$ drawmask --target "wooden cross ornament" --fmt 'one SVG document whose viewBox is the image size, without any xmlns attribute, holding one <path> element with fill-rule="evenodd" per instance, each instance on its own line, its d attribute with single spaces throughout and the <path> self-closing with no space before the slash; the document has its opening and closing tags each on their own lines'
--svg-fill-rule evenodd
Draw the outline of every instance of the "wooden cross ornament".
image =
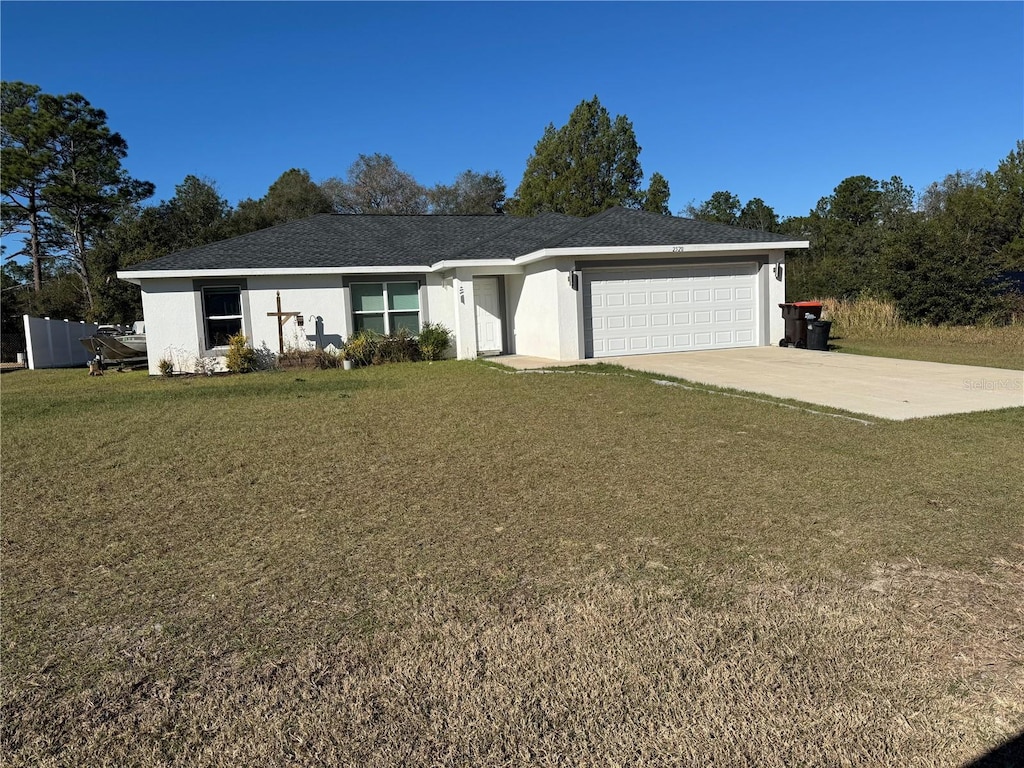
<svg viewBox="0 0 1024 768">
<path fill-rule="evenodd" d="M 301 313 L 295 312 L 282 312 L 280 291 L 276 292 L 276 300 L 277 312 L 267 312 L 267 317 L 276 316 L 278 322 L 279 352 L 282 356 L 284 354 L 283 329 L 285 322 L 289 319 L 299 317 Z"/>
</svg>

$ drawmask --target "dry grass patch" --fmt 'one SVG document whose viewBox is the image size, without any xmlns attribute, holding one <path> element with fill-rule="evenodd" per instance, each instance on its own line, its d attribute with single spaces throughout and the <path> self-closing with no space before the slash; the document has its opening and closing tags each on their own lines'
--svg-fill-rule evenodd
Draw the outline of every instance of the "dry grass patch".
<svg viewBox="0 0 1024 768">
<path fill-rule="evenodd" d="M 833 321 L 835 332 L 860 334 L 883 333 L 908 326 L 894 302 L 870 297 L 862 297 L 854 300 L 835 298 L 814 299 L 823 305 L 823 319 Z"/>
<path fill-rule="evenodd" d="M 654 385 L 640 377 L 504 376 L 477 364 L 448 363 L 170 381 L 131 374 L 90 380 L 79 372 L 9 373 L 2 380 L 3 749 L 10 765 L 658 764 L 953 765 L 1021 729 L 1022 485 L 1014 458 L 1021 454 L 1024 412 L 1010 411 L 866 426 L 749 401 Z"/>
<path fill-rule="evenodd" d="M 158 661 L 166 642 L 159 627 L 135 628 L 134 636 L 108 639 L 133 661 L 131 671 L 106 675 L 84 690 L 64 692 L 54 671 L 42 671 L 7 690 L 5 734 L 11 765 L 453 765 L 701 765 L 712 764 L 805 765 L 958 765 L 1024 722 L 1024 682 L 1021 607 L 1006 594 L 1024 588 L 1023 568 L 1002 564 L 983 582 L 966 579 L 971 600 L 964 602 L 964 575 L 908 567 L 880 568 L 885 594 L 874 583 L 859 590 L 847 582 L 792 583 L 774 568 L 727 604 L 707 606 L 670 587 L 636 588 L 599 579 L 580 589 L 541 597 L 518 591 L 501 600 L 470 598 L 425 584 L 381 601 L 378 630 L 337 643 L 310 641 L 299 652 L 249 663 L 232 654 L 199 658 L 189 674 L 166 674 Z M 994 605 L 1011 612 L 980 616 Z M 932 612 L 940 604 L 953 614 Z"/>
<path fill-rule="evenodd" d="M 828 298 L 822 299 L 825 319 L 833 321 L 831 342 L 838 351 L 866 355 L 1022 370 L 1024 366 L 1024 323 L 1005 326 L 927 326 L 906 323 L 893 303 L 868 297 L 852 301 Z"/>
<path fill-rule="evenodd" d="M 1024 369 L 1024 325 L 1000 327 L 950 327 L 904 326 L 885 332 L 834 332 L 832 342 L 840 352 L 966 365 L 970 365 L 1019 370 Z"/>
</svg>

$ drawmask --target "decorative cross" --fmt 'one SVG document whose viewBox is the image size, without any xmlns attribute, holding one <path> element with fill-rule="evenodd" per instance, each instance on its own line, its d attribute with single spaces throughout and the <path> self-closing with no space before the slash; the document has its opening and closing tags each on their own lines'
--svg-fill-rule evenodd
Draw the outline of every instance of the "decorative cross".
<svg viewBox="0 0 1024 768">
<path fill-rule="evenodd" d="M 280 291 L 276 292 L 276 300 L 277 312 L 268 312 L 266 316 L 276 316 L 278 323 L 279 347 L 280 354 L 284 355 L 283 330 L 284 324 L 289 318 L 298 317 L 300 313 L 296 312 L 284 312 L 281 308 L 281 300 Z"/>
</svg>

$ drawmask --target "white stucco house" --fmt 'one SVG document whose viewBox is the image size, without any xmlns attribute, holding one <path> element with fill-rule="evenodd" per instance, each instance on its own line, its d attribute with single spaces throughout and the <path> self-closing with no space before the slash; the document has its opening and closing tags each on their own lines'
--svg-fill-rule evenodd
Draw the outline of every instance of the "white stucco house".
<svg viewBox="0 0 1024 768">
<path fill-rule="evenodd" d="M 560 360 L 775 344 L 785 333 L 778 304 L 785 300 L 785 251 L 807 248 L 809 242 L 780 235 L 614 207 L 585 219 L 550 213 L 526 219 L 509 216 L 362 215 L 322 214 L 193 249 L 178 252 L 117 272 L 120 278 L 141 285 L 151 373 L 158 373 L 161 358 L 223 357 L 227 337 L 241 330 L 258 346 L 278 347 L 277 292 L 282 310 L 301 314 L 285 325 L 288 344 L 336 345 L 362 328 L 389 333 L 404 327 L 414 332 L 426 321 L 441 323 L 454 331 L 456 356 L 464 360 L 483 355 L 518 354 Z"/>
</svg>

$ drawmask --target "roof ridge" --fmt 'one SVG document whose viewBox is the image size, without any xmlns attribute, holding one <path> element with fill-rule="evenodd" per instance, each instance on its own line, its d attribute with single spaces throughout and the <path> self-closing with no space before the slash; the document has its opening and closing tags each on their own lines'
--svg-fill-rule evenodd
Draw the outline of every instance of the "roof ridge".
<svg viewBox="0 0 1024 768">
<path fill-rule="evenodd" d="M 580 232 L 617 209 L 626 210 L 622 205 L 616 205 L 582 219 L 565 231 L 545 241 L 538 246 L 535 250 L 542 250 L 547 248 L 556 247 L 558 243 Z"/>
<path fill-rule="evenodd" d="M 392 218 L 404 217 L 435 218 L 516 218 L 510 215 L 493 213 L 487 214 L 482 213 L 468 214 L 426 213 L 382 213 L 378 212 L 372 213 L 367 212 L 351 213 L 340 211 L 333 211 L 329 212 L 313 214 L 312 216 L 325 215 L 335 217 L 370 217 L 379 218 L 383 217 Z"/>
<path fill-rule="evenodd" d="M 765 230 L 760 230 L 750 227 L 745 227 L 738 224 L 732 224 L 723 222 L 709 221 L 689 217 L 673 216 L 675 218 L 696 224 L 704 227 L 719 228 L 725 230 L 738 230 L 750 232 L 761 232 L 765 234 L 782 234 L 780 233 L 772 233 Z"/>
</svg>

